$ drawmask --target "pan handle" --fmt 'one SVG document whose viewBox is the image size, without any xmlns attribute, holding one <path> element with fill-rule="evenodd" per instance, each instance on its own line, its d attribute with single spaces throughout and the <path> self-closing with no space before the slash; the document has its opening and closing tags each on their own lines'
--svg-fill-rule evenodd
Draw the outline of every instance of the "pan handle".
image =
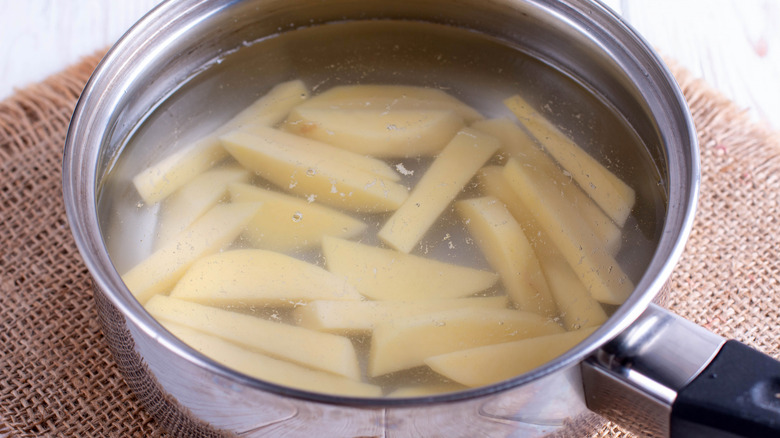
<svg viewBox="0 0 780 438">
<path fill-rule="evenodd" d="M 704 436 L 712 438 L 741 436 L 748 437 L 780 437 L 780 362 L 737 341 L 728 340 L 705 370 L 679 392 L 672 406 L 671 429 L 671 437 L 675 438 Z"/>
<path fill-rule="evenodd" d="M 780 437 L 780 363 L 771 358 L 736 341 L 728 341 L 656 305 L 651 305 L 630 327 L 582 363 L 582 371 L 586 402 L 590 409 L 644 436 L 655 437 L 688 438 Z"/>
</svg>

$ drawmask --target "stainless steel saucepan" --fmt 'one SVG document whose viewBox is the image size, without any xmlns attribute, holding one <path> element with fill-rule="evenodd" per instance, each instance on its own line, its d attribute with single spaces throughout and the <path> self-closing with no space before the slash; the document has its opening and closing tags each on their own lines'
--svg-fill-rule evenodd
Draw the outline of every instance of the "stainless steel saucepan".
<svg viewBox="0 0 780 438">
<path fill-rule="evenodd" d="M 64 198 L 73 234 L 95 282 L 95 299 L 104 331 L 123 376 L 143 404 L 160 424 L 177 436 L 311 436 L 364 437 L 583 436 L 598 426 L 603 415 L 648 436 L 780 436 L 780 368 L 772 359 L 732 341 L 727 341 L 654 305 L 678 259 L 692 225 L 699 183 L 697 138 L 683 96 L 660 58 L 627 24 L 600 3 L 583 0 L 171 0 L 163 3 L 138 22 L 104 58 L 88 83 L 75 110 L 67 138 L 63 169 Z M 184 84 L 220 68 L 222 59 L 252 42 L 297 29 L 350 21 L 371 19 L 434 23 L 478 32 L 552 65 L 601 98 L 628 121 L 646 149 L 640 154 L 653 162 L 666 201 L 655 247 L 645 271 L 637 278 L 635 291 L 592 336 L 559 358 L 517 378 L 473 390 L 420 398 L 364 399 L 316 394 L 280 386 L 242 375 L 196 352 L 164 330 L 141 306 L 123 284 L 108 251 L 98 202 L 125 143 L 143 120 Z M 200 112 L 211 110 L 206 94 L 198 104 Z M 180 120 L 171 115 L 171 130 Z"/>
</svg>

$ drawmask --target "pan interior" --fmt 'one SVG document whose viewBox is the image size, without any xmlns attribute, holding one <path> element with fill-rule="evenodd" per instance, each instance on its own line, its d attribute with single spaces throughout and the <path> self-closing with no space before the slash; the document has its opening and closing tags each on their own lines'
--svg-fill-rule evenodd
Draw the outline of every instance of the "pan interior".
<svg viewBox="0 0 780 438">
<path fill-rule="evenodd" d="M 621 248 L 615 257 L 634 284 L 639 282 L 652 259 L 661 237 L 667 206 L 667 183 L 657 165 L 659 150 L 643 140 L 630 119 L 586 79 L 574 75 L 570 69 L 540 55 L 531 48 L 453 26 L 409 20 L 374 20 L 338 22 L 299 28 L 247 43 L 225 54 L 189 78 L 146 113 L 110 160 L 110 169 L 100 183 L 98 210 L 102 235 L 117 271 L 122 274 L 153 252 L 159 206 L 143 203 L 130 181 L 136 173 L 213 130 L 278 83 L 301 78 L 314 95 L 337 85 L 372 84 L 416 85 L 444 90 L 480 111 L 488 118 L 514 118 L 501 102 L 511 95 L 520 94 L 570 137 L 636 191 L 636 203 L 622 231 Z M 460 220 L 451 212 L 445 212 L 440 223 L 425 236 L 423 246 L 437 258 L 450 263 L 490 269 L 476 245 L 469 245 Z M 439 381 L 437 376 L 418 370 L 375 382 L 392 389 L 410 378 L 418 383 Z M 421 175 L 430 163 L 429 159 L 412 158 L 388 162 Z M 295 256 L 324 267 L 320 252 L 310 251 Z M 246 310 L 254 314 L 286 318 L 290 315 L 260 308 Z M 365 215 L 372 230 L 382 225 L 387 216 Z M 365 338 L 352 338 L 359 351 L 369 348 Z M 471 187 L 458 196 L 465 199 L 478 193 Z M 618 306 L 604 305 L 610 315 Z M 377 243 L 371 235 L 365 241 Z"/>
</svg>

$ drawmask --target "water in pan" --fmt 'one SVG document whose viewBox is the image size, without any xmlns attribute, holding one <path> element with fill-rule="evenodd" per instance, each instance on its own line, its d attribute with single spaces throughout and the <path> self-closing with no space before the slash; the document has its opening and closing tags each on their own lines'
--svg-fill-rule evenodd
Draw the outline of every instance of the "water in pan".
<svg viewBox="0 0 780 438">
<path fill-rule="evenodd" d="M 620 235 L 620 249 L 615 256 L 630 281 L 637 282 L 652 255 L 660 233 L 665 204 L 658 173 L 640 140 L 623 118 L 580 83 L 522 51 L 476 33 L 439 25 L 410 22 L 371 21 L 329 24 L 287 32 L 240 48 L 201 72 L 157 107 L 129 140 L 102 186 L 99 209 L 104 237 L 117 270 L 124 274 L 151 254 L 158 244 L 160 203 L 144 202 L 130 182 L 136 173 L 213 131 L 277 84 L 300 78 L 314 96 L 340 85 L 374 84 L 419 86 L 442 90 L 476 109 L 486 117 L 514 119 L 515 115 L 503 104 L 505 98 L 518 94 L 585 150 L 636 191 L 636 200 Z M 411 252 L 451 264 L 486 270 L 494 270 L 451 203 Z M 370 383 L 382 386 L 384 392 L 412 384 L 449 383 L 447 379 L 421 366 L 408 370 L 367 378 Z M 401 184 L 413 189 L 435 158 L 431 157 L 382 158 L 393 168 L 401 170 Z M 348 214 L 368 224 L 367 231 L 354 239 L 370 245 L 383 245 L 376 235 L 393 213 L 362 213 L 348 210 Z M 222 306 L 276 321 L 295 322 L 290 306 Z M 289 250 L 290 255 L 322 267 L 328 267 L 318 246 Z M 360 357 L 364 378 L 371 341 L 370 333 L 352 333 L 352 341 Z M 474 177 L 457 196 L 456 201 L 477 197 L 489 191 Z M 503 281 L 478 295 L 505 295 Z M 486 165 L 504 166 L 507 156 L 498 153 Z M 251 183 L 266 188 L 277 188 L 263 178 L 255 177 Z M 251 247 L 246 239 L 239 238 L 230 248 Z M 608 303 L 602 307 L 608 314 L 616 307 Z M 573 179 L 571 172 L 562 169 L 562 174 Z M 229 159 L 221 165 L 235 164 Z"/>
</svg>

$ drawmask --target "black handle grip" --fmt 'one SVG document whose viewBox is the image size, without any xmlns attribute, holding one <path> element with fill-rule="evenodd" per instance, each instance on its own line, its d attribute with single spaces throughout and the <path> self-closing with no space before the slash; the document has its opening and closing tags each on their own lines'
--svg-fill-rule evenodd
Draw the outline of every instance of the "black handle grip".
<svg viewBox="0 0 780 438">
<path fill-rule="evenodd" d="M 727 341 L 714 359 L 700 375 L 679 392 L 672 407 L 671 430 L 671 438 L 687 438 L 780 437 L 780 362 L 766 355 L 735 341 Z"/>
</svg>

